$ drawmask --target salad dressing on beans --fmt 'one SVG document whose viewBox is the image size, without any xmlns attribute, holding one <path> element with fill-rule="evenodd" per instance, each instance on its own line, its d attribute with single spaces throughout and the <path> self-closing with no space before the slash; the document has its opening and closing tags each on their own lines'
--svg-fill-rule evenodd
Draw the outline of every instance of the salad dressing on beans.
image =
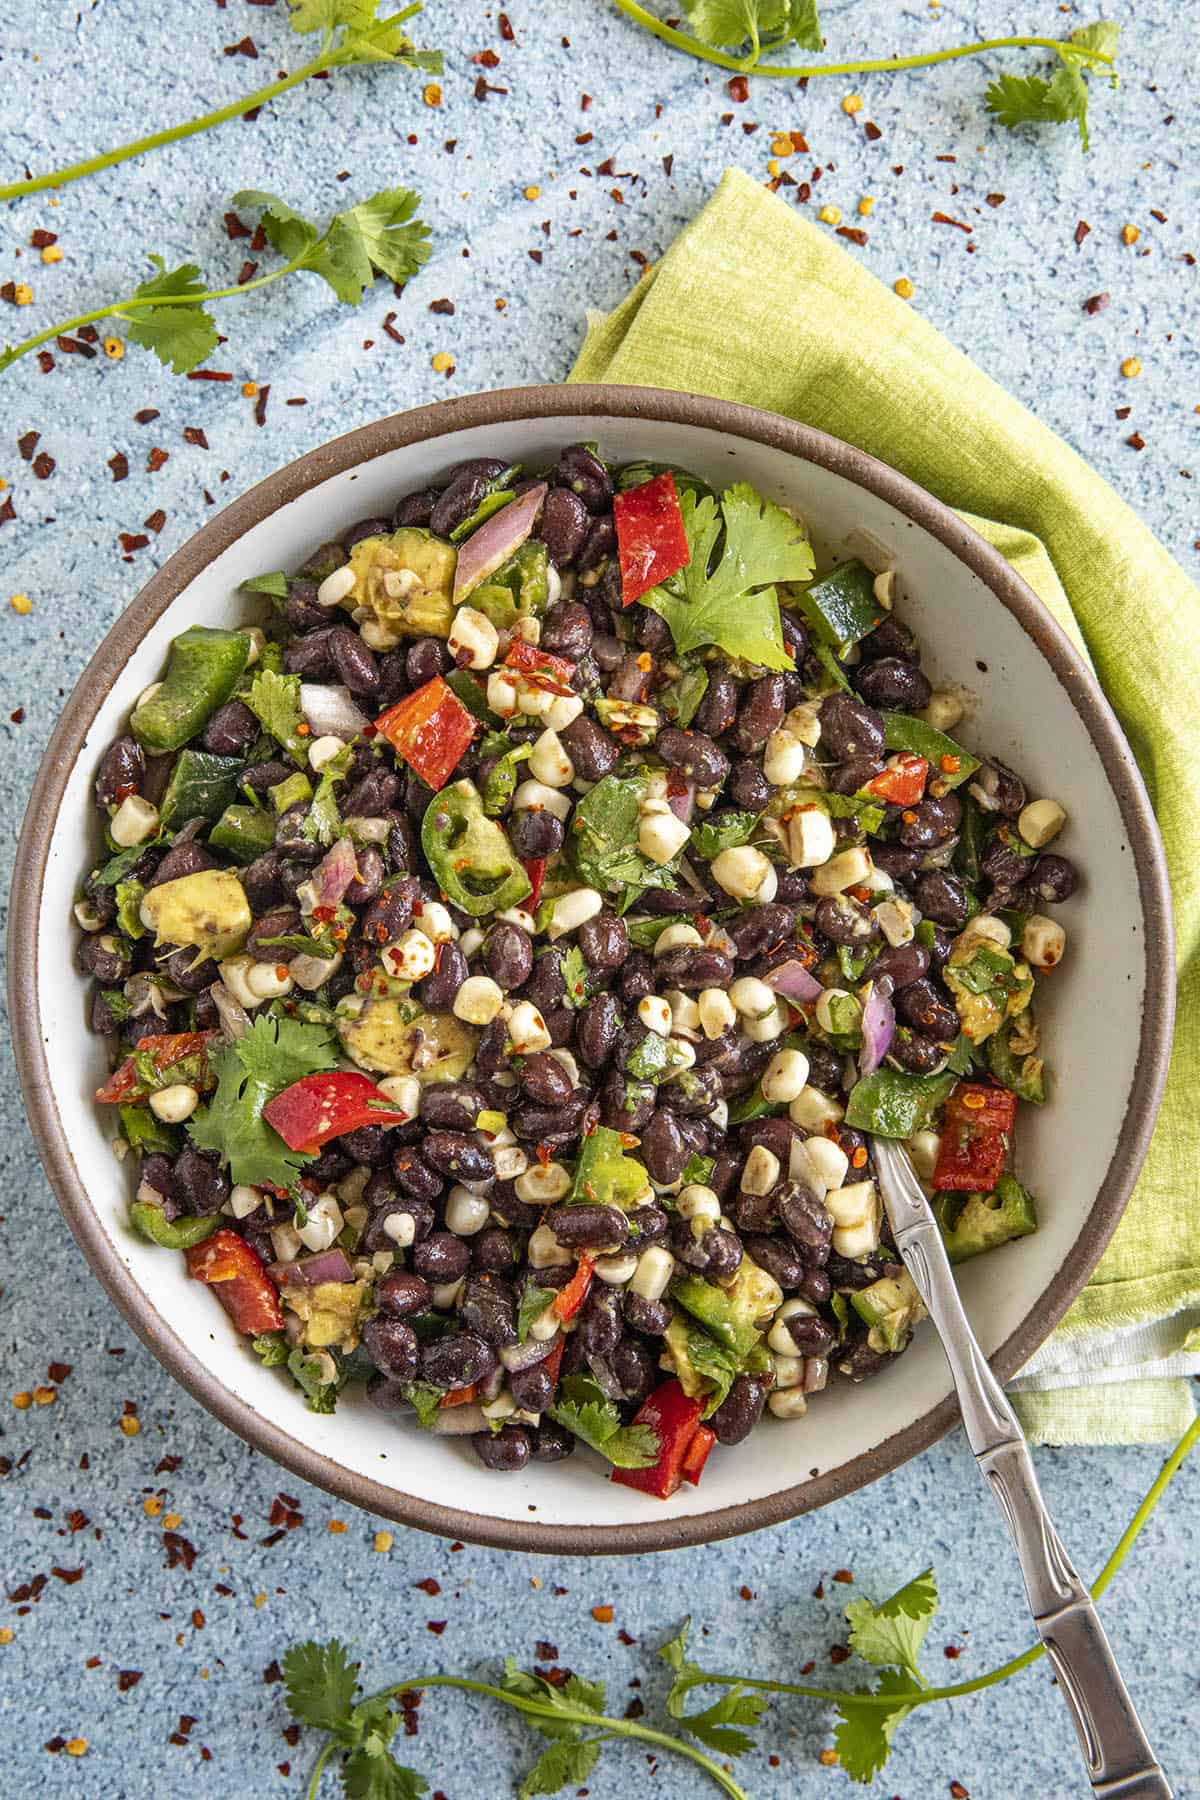
<svg viewBox="0 0 1200 1800">
<path fill-rule="evenodd" d="M 719 493 L 682 468 L 607 465 L 595 445 L 575 444 L 543 470 L 475 457 L 317 547 L 297 572 L 267 572 L 243 584 L 258 625 L 185 629 L 98 768 L 94 790 L 105 842 L 75 906 L 92 1028 L 108 1040 L 112 1073 L 98 1092 L 132 1172 L 130 1229 L 184 1257 L 258 1355 L 323 1413 L 357 1382 L 395 1428 L 463 1437 L 488 1468 L 506 1472 L 589 1448 L 618 1482 L 665 1499 L 763 1424 L 799 1420 L 826 1387 L 874 1375 L 904 1353 L 923 1309 L 889 1237 L 869 1157 L 871 1133 L 906 1140 L 956 1262 L 1035 1231 L 1036 1203 L 1019 1179 L 1019 1106 L 1047 1100 L 1035 989 L 1067 949 L 1055 909 L 1078 885 L 1057 845 L 1064 809 L 952 735 L 964 711 L 952 692 L 934 690 L 895 598 L 897 578 L 850 559 L 818 574 L 802 523 L 743 483 Z"/>
</svg>

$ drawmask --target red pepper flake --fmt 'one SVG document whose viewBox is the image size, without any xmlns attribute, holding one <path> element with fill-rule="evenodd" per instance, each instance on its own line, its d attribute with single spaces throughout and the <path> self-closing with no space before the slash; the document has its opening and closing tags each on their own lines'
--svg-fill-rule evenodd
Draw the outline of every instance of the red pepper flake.
<svg viewBox="0 0 1200 1800">
<path fill-rule="evenodd" d="M 137 534 L 125 532 L 120 532 L 119 538 L 123 552 L 128 555 L 148 545 L 150 539 L 144 534 Z"/>
<path fill-rule="evenodd" d="M 969 1790 L 962 1784 L 956 1780 L 952 1780 L 949 1785 L 949 1790 L 952 1800 L 970 1800 Z"/>
<path fill-rule="evenodd" d="M 37 228 L 32 232 L 30 242 L 32 247 L 38 249 L 49 247 L 57 242 L 57 234 L 43 228 Z"/>
<path fill-rule="evenodd" d="M 206 1622 L 204 1613 L 198 1607 L 191 1612 L 191 1619 L 194 1627 L 198 1630 L 203 1629 Z"/>
<path fill-rule="evenodd" d="M 949 225 L 969 234 L 972 229 L 970 225 L 956 219 L 940 211 L 935 211 L 932 215 L 933 222 Z"/>
<path fill-rule="evenodd" d="M 944 1647 L 943 1655 L 949 1660 L 957 1660 L 962 1653 L 961 1647 L 953 1645 L 949 1645 Z"/>
<path fill-rule="evenodd" d="M 412 1584 L 432 1598 L 441 1592 L 440 1583 L 434 1578 L 430 1577 L 417 1581 Z"/>
<path fill-rule="evenodd" d="M 835 1645 L 830 1648 L 829 1657 L 832 1664 L 839 1665 L 847 1660 L 851 1653 L 848 1646 L 840 1645 Z"/>
<path fill-rule="evenodd" d="M 129 465 L 127 456 L 122 452 L 118 452 L 108 460 L 108 465 L 111 471 L 114 482 L 123 481 L 129 475 Z"/>
<path fill-rule="evenodd" d="M 755 1598 L 754 1592 L 748 1585 L 744 1585 L 739 1588 L 739 1596 L 745 1601 L 749 1602 Z"/>
<path fill-rule="evenodd" d="M 177 1471 L 183 1460 L 181 1456 L 168 1454 L 163 1456 L 155 1468 L 154 1473 L 173 1473 Z"/>
<path fill-rule="evenodd" d="M 58 348 L 65 354 L 79 354 L 90 360 L 95 358 L 96 352 L 92 345 L 64 335 L 58 335 L 55 340 Z"/>
<path fill-rule="evenodd" d="M 32 468 L 35 477 L 41 480 L 46 480 L 52 475 L 56 466 L 55 460 L 43 451 L 33 459 Z"/>
<path fill-rule="evenodd" d="M 472 63 L 489 69 L 493 69 L 499 66 L 500 59 L 498 53 L 490 47 L 481 52 L 473 54 L 471 59 Z"/>
<path fill-rule="evenodd" d="M 1087 236 L 1090 235 L 1092 229 L 1086 221 L 1081 219 L 1077 224 L 1074 235 L 1074 239 L 1077 249 L 1081 247 Z"/>
<path fill-rule="evenodd" d="M 48 1364 L 48 1377 L 51 1382 L 62 1383 L 72 1373 L 72 1365 L 57 1361 L 53 1361 Z"/>
<path fill-rule="evenodd" d="M 119 1670 L 117 1674 L 117 1683 L 119 1692 L 124 1693 L 129 1691 L 138 1684 L 143 1677 L 143 1671 L 131 1670 Z"/>
<path fill-rule="evenodd" d="M 167 1554 L 167 1568 L 171 1569 L 181 1564 L 189 1573 L 193 1566 L 197 1553 L 194 1545 L 185 1537 L 173 1531 L 163 1531 L 163 1541 Z"/>
<path fill-rule="evenodd" d="M 161 469 L 169 459 L 170 453 L 160 447 L 155 446 L 151 448 L 147 458 L 147 472 L 154 473 Z"/>
<path fill-rule="evenodd" d="M 1083 311 L 1089 315 L 1094 316 L 1108 309 L 1111 303 L 1111 295 L 1107 291 L 1092 296 L 1083 303 Z"/>
<path fill-rule="evenodd" d="M 292 407 L 302 407 L 307 405 L 308 401 L 306 397 L 290 397 L 285 400 L 285 405 Z M 403 342 L 402 337 L 399 341 Z"/>
<path fill-rule="evenodd" d="M 444 1620 L 440 1621 L 432 1621 L 427 1621 L 427 1629 L 432 1633 L 439 1636 L 443 1634 L 447 1626 L 448 1621 Z"/>
<path fill-rule="evenodd" d="M 86 1569 L 82 1566 L 76 1569 L 69 1569 L 53 1566 L 50 1573 L 66 1585 L 73 1585 L 82 1579 Z"/>
<path fill-rule="evenodd" d="M 389 311 L 383 321 L 382 328 L 386 335 L 393 341 L 401 345 L 405 343 L 405 337 L 396 328 L 394 322 L 397 316 L 396 311 Z M 298 403 L 293 401 L 288 401 L 289 405 Z"/>
<path fill-rule="evenodd" d="M 867 120 L 864 124 L 864 134 L 868 141 L 875 142 L 882 138 L 882 130 L 873 122 Z"/>
<path fill-rule="evenodd" d="M 251 280 L 257 272 L 259 265 L 256 261 L 248 259 L 242 264 L 237 277 L 237 286 L 243 286 Z"/>
<path fill-rule="evenodd" d="M 747 101 L 749 96 L 749 85 L 745 76 L 738 75 L 733 77 L 726 85 L 726 90 L 730 98 L 737 103 L 743 103 Z"/>
<path fill-rule="evenodd" d="M 182 435 L 184 442 L 207 451 L 209 445 L 206 434 L 201 427 L 188 426 L 183 429 Z"/>
<path fill-rule="evenodd" d="M 30 430 L 20 436 L 17 440 L 17 445 L 20 456 L 26 462 L 31 462 L 41 435 L 37 430 Z"/>
<path fill-rule="evenodd" d="M 251 237 L 251 228 L 245 224 L 235 212 L 231 210 L 225 212 L 223 216 L 227 237 L 232 240 Z"/>
<path fill-rule="evenodd" d="M 65 1747 L 67 1742 L 66 1738 L 59 1735 L 52 1738 L 45 1743 L 44 1748 L 52 1754 L 59 1754 Z"/>
<path fill-rule="evenodd" d="M 156 535 L 160 533 L 166 521 L 166 513 L 161 508 L 155 510 L 143 523 L 146 529 Z"/>
<path fill-rule="evenodd" d="M 1128 445 L 1136 450 L 1141 451 L 1146 447 L 1145 441 L 1140 432 L 1135 432 L 1125 440 Z"/>
<path fill-rule="evenodd" d="M 259 54 L 252 38 L 248 34 L 243 39 L 232 45 L 223 47 L 223 54 L 228 57 L 242 56 L 252 60 L 257 60 Z"/>
<path fill-rule="evenodd" d="M 198 369 L 187 372 L 185 379 L 196 381 L 229 382 L 233 379 L 232 372 L 212 370 Z"/>
<path fill-rule="evenodd" d="M 509 91 L 507 88 L 489 84 L 484 76 L 480 75 L 476 80 L 473 92 L 477 102 L 485 102 L 489 94 L 507 95 Z"/>
<path fill-rule="evenodd" d="M 513 27 L 508 17 L 503 11 L 498 14 L 498 26 L 502 40 L 508 42 L 516 41 Z"/>
<path fill-rule="evenodd" d="M 868 235 L 866 231 L 860 228 L 840 226 L 836 228 L 836 234 L 845 238 L 861 247 L 866 245 L 868 241 Z"/>
<path fill-rule="evenodd" d="M 255 229 L 251 238 L 249 247 L 252 253 L 261 253 L 267 246 L 267 239 L 264 226 L 260 223 Z"/>
<path fill-rule="evenodd" d="M 1159 222 L 1164 224 L 1168 222 L 1168 215 L 1159 210 L 1150 208 L 1151 216 Z"/>
<path fill-rule="evenodd" d="M 1127 419 L 1131 416 L 1132 406 L 1124 406 L 1115 409 L 1115 416 L 1118 421 L 1123 421 Z"/>
<path fill-rule="evenodd" d="M 839 1584 L 848 1585 L 853 1584 L 853 1577 L 852 1572 L 848 1569 L 843 1568 L 835 1571 L 833 1575 L 833 1580 Z"/>
<path fill-rule="evenodd" d="M 261 384 L 258 389 L 254 409 L 254 417 L 256 425 L 261 428 L 266 425 L 267 408 L 270 391 L 270 384 Z"/>
<path fill-rule="evenodd" d="M 543 252 L 538 249 L 532 249 L 528 251 L 529 258 L 539 265 L 543 264 Z"/>
<path fill-rule="evenodd" d="M 453 316 L 456 310 L 453 302 L 448 298 L 442 297 L 429 304 L 429 312 L 444 316 Z"/>
<path fill-rule="evenodd" d="M 985 196 L 987 204 L 994 209 L 1005 203 L 1006 195 L 999 193 L 993 193 Z"/>
</svg>

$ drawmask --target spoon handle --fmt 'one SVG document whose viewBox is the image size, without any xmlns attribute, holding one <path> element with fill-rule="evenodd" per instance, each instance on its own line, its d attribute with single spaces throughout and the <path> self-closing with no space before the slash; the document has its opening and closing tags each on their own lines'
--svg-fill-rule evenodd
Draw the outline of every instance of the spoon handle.
<svg viewBox="0 0 1200 1800">
<path fill-rule="evenodd" d="M 898 1250 L 938 1332 L 952 1373 L 968 1443 L 997 1503 L 1017 1552 L 1033 1618 L 1076 1728 L 1094 1794 L 1105 1800 L 1173 1800 L 1171 1789 L 1153 1753 L 1089 1593 L 1074 1568 L 1047 1513 L 1028 1448 L 1014 1412 L 983 1355 L 965 1313 L 938 1228 L 905 1149 L 894 1142 L 876 1139 L 873 1147 L 882 1192 Z"/>
</svg>

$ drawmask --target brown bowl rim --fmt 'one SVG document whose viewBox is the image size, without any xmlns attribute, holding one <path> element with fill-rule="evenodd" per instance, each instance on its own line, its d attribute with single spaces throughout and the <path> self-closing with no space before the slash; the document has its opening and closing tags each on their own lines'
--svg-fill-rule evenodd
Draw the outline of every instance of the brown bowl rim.
<svg viewBox="0 0 1200 1800">
<path fill-rule="evenodd" d="M 145 585 L 111 627 L 81 676 L 51 736 L 28 803 L 16 856 L 9 935 L 8 991 L 18 1071 L 35 1140 L 58 1202 L 89 1263 L 136 1333 L 173 1376 L 223 1424 L 297 1475 L 370 1512 L 437 1534 L 506 1549 L 574 1554 L 627 1554 L 695 1545 L 776 1524 L 844 1496 L 887 1473 L 943 1436 L 958 1417 L 952 1396 L 850 1463 L 762 1499 L 704 1514 L 630 1524 L 585 1526 L 496 1519 L 402 1494 L 310 1448 L 233 1396 L 155 1311 L 107 1239 L 70 1153 L 55 1104 L 38 1003 L 37 923 L 43 876 L 67 780 L 100 705 L 146 631 L 207 564 L 266 516 L 335 475 L 396 448 L 474 428 L 569 415 L 648 419 L 668 425 L 699 426 L 778 448 L 847 478 L 890 504 L 952 551 L 1014 617 L 1047 660 L 1090 736 L 1117 800 L 1136 862 L 1144 923 L 1145 1000 L 1135 1076 L 1112 1161 L 1073 1247 L 1023 1320 L 989 1360 L 999 1379 L 1008 1380 L 1038 1348 L 1089 1278 L 1121 1217 L 1151 1135 L 1168 1066 L 1174 1005 L 1172 913 L 1165 857 L 1149 799 L 1122 731 L 1085 661 L 1033 593 L 1000 554 L 949 508 L 905 476 L 850 444 L 781 416 L 712 397 L 659 389 L 580 384 L 524 387 L 458 397 L 372 422 L 314 449 L 257 484 L 202 527 Z"/>
</svg>

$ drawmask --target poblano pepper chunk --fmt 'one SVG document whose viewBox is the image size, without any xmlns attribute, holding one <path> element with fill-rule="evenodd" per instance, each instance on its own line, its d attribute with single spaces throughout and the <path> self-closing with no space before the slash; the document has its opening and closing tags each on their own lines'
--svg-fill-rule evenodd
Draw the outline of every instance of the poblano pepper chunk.
<svg viewBox="0 0 1200 1800">
<path fill-rule="evenodd" d="M 172 641 L 165 678 L 151 697 L 137 706 L 129 723 L 136 740 L 152 755 L 178 750 L 203 728 L 211 716 L 231 697 L 251 655 L 252 641 L 249 634 L 193 625 Z"/>
</svg>

